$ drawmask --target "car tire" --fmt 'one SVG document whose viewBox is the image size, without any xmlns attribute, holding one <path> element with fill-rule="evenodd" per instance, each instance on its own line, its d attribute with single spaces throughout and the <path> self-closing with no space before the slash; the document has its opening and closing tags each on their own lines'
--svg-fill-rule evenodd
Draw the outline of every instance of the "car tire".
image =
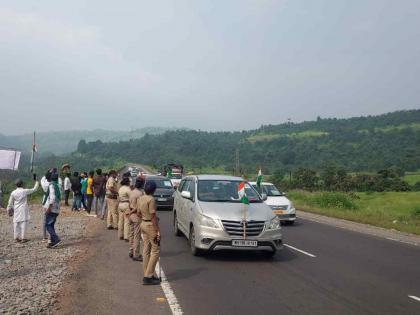
<svg viewBox="0 0 420 315">
<path fill-rule="evenodd" d="M 195 231 L 193 226 L 191 226 L 190 230 L 189 239 L 191 254 L 194 256 L 200 256 L 202 253 L 202 251 L 198 248 L 195 246 Z"/>
<path fill-rule="evenodd" d="M 179 226 L 176 212 L 175 211 L 173 220 L 174 234 L 176 236 L 182 236 L 182 233 L 180 229 L 179 230 Z"/>
</svg>

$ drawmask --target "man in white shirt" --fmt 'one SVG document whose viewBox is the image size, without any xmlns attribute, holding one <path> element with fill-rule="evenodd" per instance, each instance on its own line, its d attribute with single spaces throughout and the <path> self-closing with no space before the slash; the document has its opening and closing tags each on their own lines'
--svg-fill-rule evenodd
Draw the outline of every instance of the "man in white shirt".
<svg viewBox="0 0 420 315">
<path fill-rule="evenodd" d="M 70 206 L 69 205 L 68 201 L 71 189 L 71 183 L 69 175 L 70 176 L 68 173 L 65 175 L 64 184 L 64 197 L 65 205 L 68 206 Z"/>
<path fill-rule="evenodd" d="M 19 179 L 16 182 L 16 189 L 12 192 L 10 196 L 9 201 L 7 208 L 10 211 L 12 208 L 14 210 L 13 215 L 14 231 L 14 238 L 16 242 L 27 242 L 26 235 L 28 224 L 30 219 L 29 208 L 27 200 L 27 196 L 35 192 L 38 188 L 39 184 L 36 180 L 36 174 L 34 174 L 35 186 L 31 189 L 23 189 L 23 181 Z"/>
<path fill-rule="evenodd" d="M 51 175 L 51 180 L 50 184 L 48 188 L 48 195 L 46 199 L 43 204 L 45 210 L 46 218 L 46 228 L 50 236 L 50 241 L 48 245 L 49 248 L 55 247 L 61 243 L 60 239 L 57 235 L 55 231 L 55 226 L 56 220 L 60 212 L 60 204 L 61 192 L 58 181 L 59 176 L 56 172 Z"/>
</svg>

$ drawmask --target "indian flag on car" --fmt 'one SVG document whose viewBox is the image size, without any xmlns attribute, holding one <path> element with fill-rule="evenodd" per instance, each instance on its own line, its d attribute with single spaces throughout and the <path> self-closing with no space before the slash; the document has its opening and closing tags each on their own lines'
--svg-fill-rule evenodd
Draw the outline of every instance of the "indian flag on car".
<svg viewBox="0 0 420 315">
<path fill-rule="evenodd" d="M 260 188 L 262 180 L 263 177 L 261 168 L 260 168 L 257 175 L 256 182 L 257 187 Z"/>
<path fill-rule="evenodd" d="M 245 192 L 245 182 L 241 182 L 238 186 L 238 194 L 240 201 L 244 204 L 249 204 L 249 201 L 247 196 Z"/>
</svg>

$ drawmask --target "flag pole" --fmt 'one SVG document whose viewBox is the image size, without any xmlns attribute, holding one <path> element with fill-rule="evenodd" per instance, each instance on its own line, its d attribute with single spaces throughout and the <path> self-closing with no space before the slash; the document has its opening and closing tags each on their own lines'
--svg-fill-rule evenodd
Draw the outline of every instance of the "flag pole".
<svg viewBox="0 0 420 315">
<path fill-rule="evenodd" d="M 36 147 L 36 134 L 34 130 L 33 137 L 33 142 L 31 156 L 31 161 L 30 172 L 33 173 L 34 169 L 34 162 Z"/>
</svg>

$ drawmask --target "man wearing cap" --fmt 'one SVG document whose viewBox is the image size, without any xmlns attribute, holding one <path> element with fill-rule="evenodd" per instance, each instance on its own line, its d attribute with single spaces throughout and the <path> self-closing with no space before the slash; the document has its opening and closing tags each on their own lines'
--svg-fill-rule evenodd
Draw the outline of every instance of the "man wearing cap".
<svg viewBox="0 0 420 315">
<path fill-rule="evenodd" d="M 143 282 L 144 285 L 155 285 L 160 284 L 160 279 L 155 276 L 154 273 L 156 265 L 159 259 L 160 249 L 160 229 L 158 223 L 158 219 L 156 215 L 156 203 L 153 195 L 156 189 L 156 182 L 150 181 L 145 184 L 145 194 L 138 199 L 137 208 L 137 212 L 141 220 L 141 229 L 144 238 L 143 251 L 143 271 L 144 275 Z"/>
<path fill-rule="evenodd" d="M 31 189 L 23 189 L 23 181 L 20 179 L 16 180 L 16 189 L 11 193 L 8 204 L 7 208 L 11 214 L 13 209 L 14 237 L 16 242 L 27 242 L 26 235 L 28 224 L 30 219 L 29 208 L 27 200 L 27 196 L 33 193 L 38 189 L 39 185 L 38 181 L 36 181 L 36 173 L 33 176 L 35 183 L 34 187 Z"/>
<path fill-rule="evenodd" d="M 135 183 L 135 188 L 131 191 L 129 200 L 130 206 L 130 210 L 128 218 L 129 224 L 129 235 L 128 235 L 130 247 L 129 253 L 129 257 L 136 261 L 142 261 L 141 248 L 141 238 L 140 219 L 137 213 L 137 207 L 138 199 L 144 194 L 143 190 L 144 184 L 144 180 L 139 178 Z"/>
</svg>

